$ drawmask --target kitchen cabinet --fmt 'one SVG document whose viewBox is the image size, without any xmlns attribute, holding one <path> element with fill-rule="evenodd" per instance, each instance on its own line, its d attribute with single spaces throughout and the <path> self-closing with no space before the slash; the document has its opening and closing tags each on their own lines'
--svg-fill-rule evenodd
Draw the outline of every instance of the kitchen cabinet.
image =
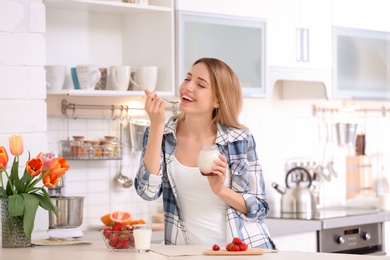
<svg viewBox="0 0 390 260">
<path fill-rule="evenodd" d="M 176 10 L 177 66 L 176 72 L 177 86 L 183 81 L 187 72 L 195 61 L 202 57 L 212 57 L 217 58 L 227 63 L 235 72 L 240 80 L 243 94 L 246 97 L 262 97 L 266 95 L 265 80 L 265 20 L 258 15 L 254 16 L 242 13 L 242 9 L 247 10 L 261 10 L 259 3 L 255 5 L 246 1 L 242 2 L 236 1 L 230 1 L 227 5 L 223 7 L 215 1 L 205 1 L 201 3 L 198 1 L 177 1 Z M 198 9 L 200 5 L 203 9 Z"/>
<path fill-rule="evenodd" d="M 77 0 L 43 0 L 46 7 L 46 26 L 47 64 L 62 64 L 67 66 L 69 72 L 65 82 L 65 89 L 58 91 L 48 91 L 49 96 L 59 94 L 89 96 L 137 96 L 144 95 L 142 91 L 74 90 L 70 75 L 70 68 L 80 64 L 97 64 L 101 67 L 124 65 L 130 66 L 134 69 L 141 66 L 157 65 L 159 69 L 156 91 L 162 95 L 174 95 L 175 86 L 174 81 L 174 12 L 172 0 L 151 0 L 149 5 L 132 4 L 119 1 Z"/>
<path fill-rule="evenodd" d="M 331 16 L 331 5 L 329 1 L 325 0 L 278 0 L 273 2 L 273 6 L 270 10 L 267 20 L 267 87 L 272 88 L 277 80 L 281 80 L 315 82 L 321 82 L 325 87 L 328 98 L 332 96 L 332 39 Z"/>
<path fill-rule="evenodd" d="M 245 97 L 252 97 L 265 96 L 265 22 L 258 20 L 241 19 L 229 16 L 208 15 L 191 12 L 185 12 L 179 11 L 177 14 L 177 43 L 178 58 L 177 67 L 177 85 L 184 81 L 186 74 L 192 66 L 193 62 L 202 57 L 212 57 L 217 58 L 227 63 L 235 72 L 240 80 L 242 92 Z"/>
<path fill-rule="evenodd" d="M 306 232 L 302 233 L 284 235 L 281 235 L 272 237 L 273 240 L 276 245 L 278 250 L 286 251 L 290 251 L 313 252 L 317 252 L 317 237 L 316 232 Z"/>
<path fill-rule="evenodd" d="M 334 97 L 341 99 L 390 99 L 390 88 L 389 79 L 390 71 L 389 67 L 390 61 L 390 33 L 370 30 L 357 29 L 341 27 L 334 27 Z"/>
<path fill-rule="evenodd" d="M 323 0 L 276 0 L 267 20 L 267 65 L 271 67 L 279 67 L 298 68 L 328 70 L 332 69 L 332 52 L 331 45 L 332 41 L 331 14 L 331 6 L 329 1 Z"/>
<path fill-rule="evenodd" d="M 389 5 L 389 0 L 369 0 L 371 1 L 364 0 L 332 0 L 332 22 L 333 26 L 344 27 L 369 30 L 390 32 L 390 16 L 388 15 Z"/>
</svg>

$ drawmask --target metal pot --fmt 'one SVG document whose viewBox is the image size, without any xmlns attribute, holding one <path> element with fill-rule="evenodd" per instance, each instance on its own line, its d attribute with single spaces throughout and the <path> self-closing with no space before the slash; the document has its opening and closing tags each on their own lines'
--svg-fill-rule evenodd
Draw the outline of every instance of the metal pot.
<svg viewBox="0 0 390 260">
<path fill-rule="evenodd" d="M 132 151 L 142 151 L 142 147 L 143 135 L 147 127 L 150 126 L 150 121 L 147 119 L 135 119 L 131 120 L 129 125 L 130 131 L 130 137 L 131 147 Z"/>
<path fill-rule="evenodd" d="M 286 184 L 287 188 L 284 188 L 277 184 L 272 182 L 272 185 L 278 192 L 282 194 L 281 203 L 281 213 L 308 213 L 316 211 L 316 204 L 314 196 L 310 188 L 312 180 L 309 172 L 305 168 L 299 167 L 295 167 L 288 171 L 286 178 Z M 296 187 L 288 187 L 292 184 L 287 183 L 289 179 L 293 179 L 296 183 Z M 306 187 L 299 186 L 302 180 L 307 180 L 308 184 Z M 296 177 L 290 178 L 294 173 Z M 308 175 L 303 177 L 303 174 Z"/>
<path fill-rule="evenodd" d="M 83 215 L 84 197 L 74 196 L 68 197 L 51 197 L 51 201 L 58 209 L 58 215 L 56 216 L 53 212 L 49 212 L 49 229 L 70 228 L 75 228 L 81 226 L 83 219 Z"/>
</svg>

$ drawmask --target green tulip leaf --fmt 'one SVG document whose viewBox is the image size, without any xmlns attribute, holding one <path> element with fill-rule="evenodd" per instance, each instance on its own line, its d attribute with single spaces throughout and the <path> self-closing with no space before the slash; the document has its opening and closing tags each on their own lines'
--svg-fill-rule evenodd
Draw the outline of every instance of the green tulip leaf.
<svg viewBox="0 0 390 260">
<path fill-rule="evenodd" d="M 8 209 L 9 215 L 14 217 L 18 216 L 22 216 L 24 212 L 24 208 L 25 202 L 23 196 L 19 194 L 15 194 L 8 197 Z"/>
<path fill-rule="evenodd" d="M 6 190 L 2 187 L 0 187 L 0 198 L 7 198 Z"/>
<path fill-rule="evenodd" d="M 24 231 L 27 237 L 31 237 L 32 232 L 34 227 L 34 223 L 35 217 L 39 204 L 39 199 L 37 194 L 22 194 L 23 197 L 25 202 L 24 213 L 23 225 Z"/>
</svg>

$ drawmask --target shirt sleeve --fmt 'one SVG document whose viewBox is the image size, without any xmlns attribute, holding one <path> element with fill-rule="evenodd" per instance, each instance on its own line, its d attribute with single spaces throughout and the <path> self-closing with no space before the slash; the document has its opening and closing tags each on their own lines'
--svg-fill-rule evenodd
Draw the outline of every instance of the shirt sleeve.
<svg viewBox="0 0 390 260">
<path fill-rule="evenodd" d="M 160 169 L 158 175 L 153 174 L 147 171 L 146 170 L 144 162 L 144 158 L 147 141 L 149 133 L 149 128 L 147 128 L 144 134 L 143 139 L 143 149 L 140 158 L 140 163 L 135 179 L 135 188 L 138 195 L 145 200 L 151 201 L 156 199 L 160 197 L 162 193 L 163 182 L 162 179 L 162 172 L 164 160 L 163 159 L 164 154 L 165 153 L 161 152 L 160 163 Z"/>
<path fill-rule="evenodd" d="M 266 202 L 265 184 L 261 167 L 256 150 L 256 144 L 252 135 L 249 132 L 244 141 L 238 141 L 230 144 L 233 149 L 229 149 L 231 162 L 230 163 L 230 168 L 232 176 L 232 188 L 233 190 L 242 194 L 245 200 L 248 209 L 248 213 L 247 215 L 237 212 L 239 216 L 247 220 L 254 219 L 261 221 L 265 218 L 268 212 L 269 208 L 267 201 Z"/>
</svg>

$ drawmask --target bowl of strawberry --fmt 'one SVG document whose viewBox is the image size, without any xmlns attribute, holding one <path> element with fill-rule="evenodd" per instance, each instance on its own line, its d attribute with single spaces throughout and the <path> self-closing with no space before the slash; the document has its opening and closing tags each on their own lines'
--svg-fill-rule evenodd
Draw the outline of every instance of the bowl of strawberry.
<svg viewBox="0 0 390 260">
<path fill-rule="evenodd" d="M 105 244 L 109 250 L 114 251 L 121 251 L 134 249 L 134 239 L 132 231 L 130 227 L 122 225 L 122 224 L 117 222 L 110 226 L 102 230 L 101 231 L 102 236 Z"/>
</svg>

